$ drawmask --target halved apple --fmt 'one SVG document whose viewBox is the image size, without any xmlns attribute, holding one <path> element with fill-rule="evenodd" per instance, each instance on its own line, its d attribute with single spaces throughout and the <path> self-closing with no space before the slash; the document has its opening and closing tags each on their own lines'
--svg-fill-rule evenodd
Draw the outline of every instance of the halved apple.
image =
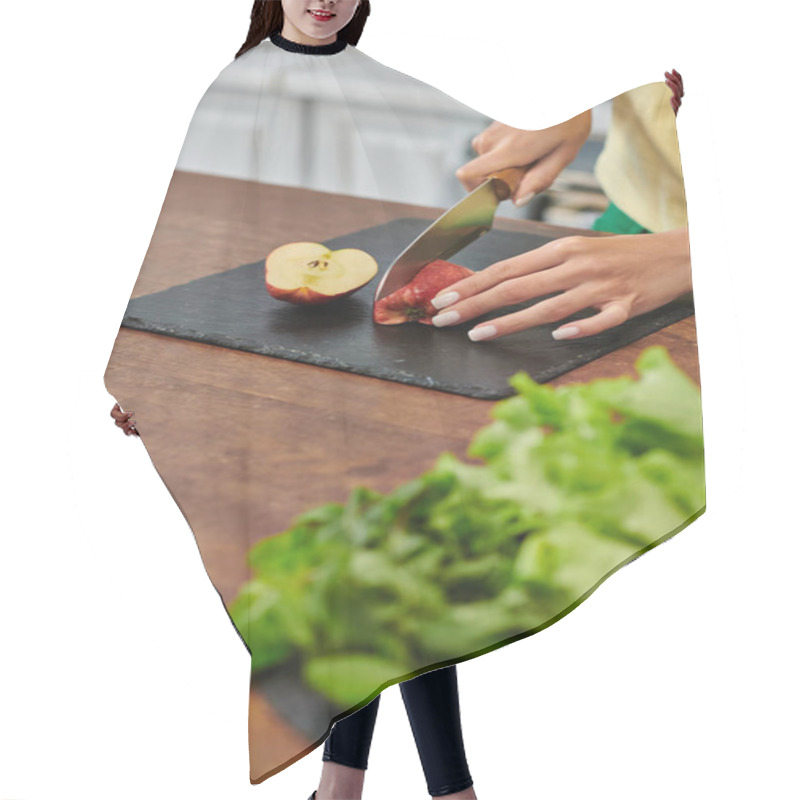
<svg viewBox="0 0 800 800">
<path fill-rule="evenodd" d="M 439 259 L 431 262 L 422 268 L 410 282 L 375 303 L 373 309 L 373 321 L 378 324 L 388 325 L 401 324 L 414 321 L 430 325 L 432 317 L 440 312 L 429 301 L 443 289 L 475 273 L 468 268 Z"/>
<path fill-rule="evenodd" d="M 277 299 L 301 305 L 326 303 L 353 293 L 365 285 L 377 274 L 378 265 L 375 259 L 365 251 L 349 248 L 332 251 L 323 244 L 306 242 L 284 244 L 272 251 L 266 258 L 265 279 L 268 292 Z"/>
</svg>

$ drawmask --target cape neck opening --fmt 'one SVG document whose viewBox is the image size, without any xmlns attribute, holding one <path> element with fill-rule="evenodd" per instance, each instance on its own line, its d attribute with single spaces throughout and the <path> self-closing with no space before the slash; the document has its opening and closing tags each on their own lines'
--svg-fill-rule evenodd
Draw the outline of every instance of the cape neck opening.
<svg viewBox="0 0 800 800">
<path fill-rule="evenodd" d="M 292 52 L 310 55 L 332 55 L 341 52 L 347 47 L 347 41 L 343 38 L 339 38 L 333 43 L 322 45 L 312 45 L 300 44 L 283 37 L 278 31 L 270 36 L 270 41 L 279 48 Z"/>
</svg>

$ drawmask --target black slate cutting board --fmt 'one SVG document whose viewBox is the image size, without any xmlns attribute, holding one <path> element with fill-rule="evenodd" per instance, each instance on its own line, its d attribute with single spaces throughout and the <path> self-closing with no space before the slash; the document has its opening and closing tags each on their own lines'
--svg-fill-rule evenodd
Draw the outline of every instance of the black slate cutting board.
<svg viewBox="0 0 800 800">
<path fill-rule="evenodd" d="M 331 249 L 359 248 L 373 255 L 380 266 L 376 277 L 358 292 L 325 305 L 299 306 L 272 298 L 265 288 L 264 259 L 130 301 L 122 325 L 126 327 L 266 355 L 484 399 L 499 399 L 514 394 L 507 381 L 516 371 L 526 370 L 536 382 L 546 382 L 694 313 L 692 293 L 603 333 L 575 341 L 552 339 L 551 331 L 570 320 L 588 316 L 588 311 L 492 341 L 472 342 L 466 332 L 477 323 L 530 305 L 512 306 L 446 329 L 417 323 L 388 326 L 375 325 L 372 320 L 372 299 L 380 278 L 401 251 L 431 223 L 428 219 L 404 218 L 325 241 Z M 549 238 L 525 233 L 492 229 L 449 260 L 476 270 L 544 244 Z"/>
</svg>

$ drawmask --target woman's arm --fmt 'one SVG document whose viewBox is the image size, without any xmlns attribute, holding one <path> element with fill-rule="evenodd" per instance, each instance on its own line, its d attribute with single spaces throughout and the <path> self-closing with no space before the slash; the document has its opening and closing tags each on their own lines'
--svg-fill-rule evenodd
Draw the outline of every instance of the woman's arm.
<svg viewBox="0 0 800 800">
<path fill-rule="evenodd" d="M 501 337 L 538 325 L 552 323 L 590 308 L 598 312 L 553 330 L 554 338 L 578 338 L 599 333 L 673 300 L 692 289 L 688 231 L 686 227 L 666 232 L 606 237 L 570 236 L 497 263 L 448 287 L 433 298 L 432 305 L 442 311 L 431 319 L 437 327 L 458 324 L 509 305 L 518 304 L 552 294 L 556 295 L 515 313 L 501 315 L 468 331 L 473 342 Z M 591 126 L 591 111 L 542 131 L 522 131 L 495 122 L 473 140 L 473 147 L 481 155 L 455 172 L 467 189 L 473 189 L 494 170 L 533 163 L 513 198 L 519 206 L 531 198 L 532 194 L 548 187 L 584 144 Z M 671 104 L 676 115 L 684 92 L 681 74 L 674 70 L 665 74 L 665 82 L 672 92 Z"/>
<path fill-rule="evenodd" d="M 508 305 L 517 304 L 556 292 L 556 296 L 536 303 L 523 310 L 500 316 L 472 328 L 467 334 L 474 341 L 497 338 L 542 324 L 552 323 L 585 309 L 597 309 L 597 313 L 558 328 L 553 333 L 554 338 L 578 338 L 598 333 L 672 301 L 692 289 L 688 229 L 684 228 L 667 232 L 603 237 L 571 236 L 555 240 L 536 249 L 491 265 L 474 275 L 452 284 L 432 299 L 433 305 L 442 311 L 431 319 L 436 327 L 457 324 Z"/>
</svg>

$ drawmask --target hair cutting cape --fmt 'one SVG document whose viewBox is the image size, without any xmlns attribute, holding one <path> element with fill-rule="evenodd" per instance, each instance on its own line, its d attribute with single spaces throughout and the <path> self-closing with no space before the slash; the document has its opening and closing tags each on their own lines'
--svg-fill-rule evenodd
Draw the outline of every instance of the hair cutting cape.
<svg viewBox="0 0 800 800">
<path fill-rule="evenodd" d="M 387 686 L 534 635 L 575 608 L 615 571 L 685 527 L 705 510 L 702 432 L 691 292 L 596 336 L 557 341 L 550 334 L 564 319 L 491 341 L 471 342 L 467 330 L 510 309 L 444 328 L 428 324 L 430 285 L 397 301 L 403 324 L 380 324 L 373 319 L 374 291 L 387 268 L 410 243 L 466 192 L 453 173 L 476 155 L 469 144 L 492 120 L 427 85 L 386 67 L 341 40 L 331 46 L 299 47 L 273 35 L 225 67 L 198 103 L 105 375 L 107 388 L 136 418 L 141 440 L 195 535 L 205 568 L 253 661 L 249 717 L 251 782 L 258 783 L 322 744 L 334 721 L 362 707 Z M 643 234 L 686 225 L 674 113 L 666 86 L 654 82 L 615 98 L 608 137 L 595 173 L 611 204 L 594 231 L 560 228 L 515 216 L 509 201 L 500 204 L 492 229 L 448 260 L 474 272 L 568 234 L 602 236 L 598 229 Z"/>
</svg>

